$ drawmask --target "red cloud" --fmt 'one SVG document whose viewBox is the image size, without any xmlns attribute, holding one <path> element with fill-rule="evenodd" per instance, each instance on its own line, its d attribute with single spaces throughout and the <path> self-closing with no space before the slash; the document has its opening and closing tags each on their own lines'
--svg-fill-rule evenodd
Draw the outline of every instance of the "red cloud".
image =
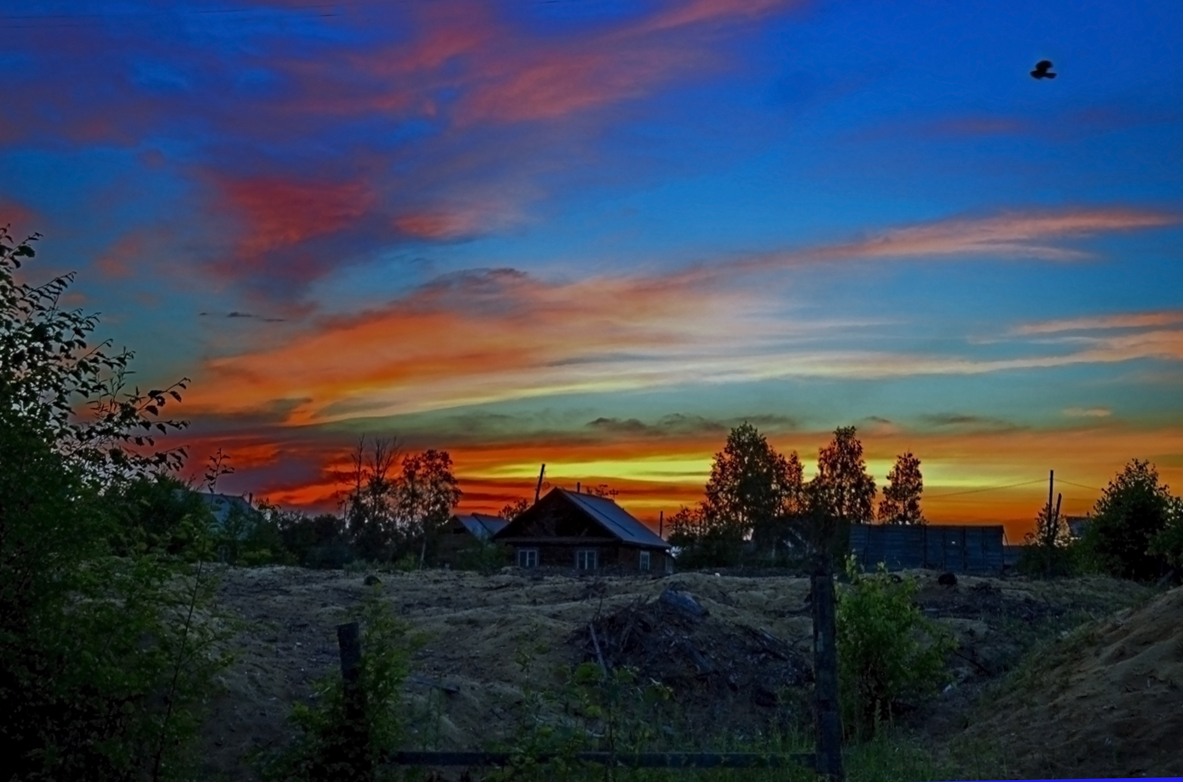
<svg viewBox="0 0 1183 782">
<path fill-rule="evenodd" d="M 6 199 L 0 195 L 0 227 L 10 225 L 10 234 L 17 239 L 23 239 L 31 233 L 42 231 L 44 218 L 37 212 L 13 200 Z"/>
<path fill-rule="evenodd" d="M 145 239 L 143 232 L 133 231 L 120 238 L 105 251 L 95 262 L 94 266 L 108 278 L 123 278 L 132 275 L 134 261 L 141 255 L 144 249 Z"/>
<path fill-rule="evenodd" d="M 277 249 L 291 247 L 307 239 L 337 232 L 363 216 L 374 203 L 374 195 L 365 183 L 357 182 L 342 183 L 288 180 L 276 178 L 227 180 L 221 183 L 227 202 L 224 208 L 241 217 L 246 229 L 237 249 L 245 257 L 256 257 Z"/>
</svg>

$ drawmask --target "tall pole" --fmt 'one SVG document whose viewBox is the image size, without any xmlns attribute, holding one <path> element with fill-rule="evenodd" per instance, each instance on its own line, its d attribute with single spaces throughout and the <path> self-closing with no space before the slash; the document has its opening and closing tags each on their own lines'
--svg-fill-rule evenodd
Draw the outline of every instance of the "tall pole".
<svg viewBox="0 0 1183 782">
<path fill-rule="evenodd" d="M 664 515 L 664 511 L 659 511 L 659 537 L 664 538 L 663 533 Z"/>
<path fill-rule="evenodd" d="M 1052 505 L 1054 486 L 1054 470 L 1049 470 L 1049 486 L 1047 507 L 1050 515 Z"/>
<path fill-rule="evenodd" d="M 541 466 L 540 472 L 536 488 L 535 499 L 535 503 L 538 502 L 542 485 L 545 468 L 545 462 Z"/>
</svg>

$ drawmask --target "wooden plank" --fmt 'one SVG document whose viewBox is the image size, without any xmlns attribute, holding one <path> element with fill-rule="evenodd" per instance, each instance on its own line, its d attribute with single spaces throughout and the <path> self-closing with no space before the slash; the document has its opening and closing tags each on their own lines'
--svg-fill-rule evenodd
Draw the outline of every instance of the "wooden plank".
<svg viewBox="0 0 1183 782">
<path fill-rule="evenodd" d="M 811 753 L 785 754 L 763 753 L 658 752 L 616 753 L 589 751 L 567 755 L 560 753 L 537 753 L 529 756 L 531 760 L 541 763 L 564 759 L 596 764 L 636 768 L 780 768 L 798 764 L 811 769 L 815 764 L 815 755 Z M 508 752 L 453 752 L 402 751 L 386 754 L 384 763 L 395 765 L 429 767 L 452 767 L 507 766 L 524 757 Z"/>
<path fill-rule="evenodd" d="M 833 782 L 840 782 L 843 777 L 841 748 L 842 736 L 840 712 L 838 672 L 838 658 L 836 644 L 836 616 L 833 580 L 828 558 L 816 567 L 811 577 L 814 646 L 813 650 L 815 683 L 816 769 L 819 774 Z"/>
<path fill-rule="evenodd" d="M 341 770 L 342 782 L 368 782 L 373 779 L 373 767 L 370 752 L 370 739 L 366 721 L 366 706 L 365 691 L 361 684 L 362 654 L 359 623 L 352 622 L 337 626 L 340 661 L 344 687 L 345 727 L 345 740 L 341 749 L 342 756 L 332 765 Z"/>
</svg>

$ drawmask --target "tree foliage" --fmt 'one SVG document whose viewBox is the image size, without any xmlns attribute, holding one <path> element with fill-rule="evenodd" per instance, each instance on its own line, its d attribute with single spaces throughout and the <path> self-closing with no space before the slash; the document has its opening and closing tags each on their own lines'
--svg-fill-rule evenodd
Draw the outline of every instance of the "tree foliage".
<svg viewBox="0 0 1183 782">
<path fill-rule="evenodd" d="M 1155 536 L 1151 543 L 1150 553 L 1165 560 L 1174 569 L 1176 584 L 1183 578 L 1183 497 L 1171 497 L 1168 509 L 1166 526 Z"/>
<path fill-rule="evenodd" d="M 134 353 L 128 350 L 112 351 L 110 340 L 93 345 L 88 341 L 98 322 L 97 316 L 61 308 L 62 296 L 75 278 L 72 272 L 37 286 L 15 280 L 23 261 L 36 256 L 32 245 L 39 235 L 14 244 L 6 229 L 0 227 L 0 410 L 19 416 L 71 462 L 86 466 L 86 478 L 100 482 L 107 477 L 128 477 L 178 469 L 184 459 L 184 448 L 152 452 L 156 436 L 186 427 L 188 422 L 161 418 L 161 411 L 169 401 L 180 401 L 187 377 L 166 388 L 125 391 Z"/>
<path fill-rule="evenodd" d="M 194 613 L 209 604 L 213 580 L 179 567 L 169 553 L 201 547 L 200 523 L 194 521 L 191 535 L 183 529 L 189 509 L 167 509 L 172 487 L 159 483 L 160 472 L 178 464 L 183 451 L 152 452 L 154 434 L 184 427 L 184 422 L 160 420 L 160 410 L 185 382 L 163 390 L 123 393 L 132 353 L 108 353 L 109 343 L 88 346 L 97 318 L 60 309 L 61 298 L 74 276 L 64 275 L 38 287 L 16 281 L 15 273 L 23 261 L 35 256 L 30 241 L 14 244 L 0 228 L 0 704 L 0 741 L 4 748 L 4 779 L 166 779 L 182 777 L 186 740 L 194 735 L 199 702 L 209 694 L 211 676 L 223 662 L 211 649 L 216 638 L 211 624 L 194 621 Z"/>
<path fill-rule="evenodd" d="M 1070 548 L 1072 540 L 1066 517 L 1060 513 L 1060 504 L 1058 500 L 1054 505 L 1050 502 L 1044 505 L 1037 516 L 1035 531 L 1025 534 L 1025 546 L 1018 564 L 1019 571 L 1029 575 L 1039 575 L 1046 576 L 1067 575 L 1073 568 L 1073 557 Z"/>
<path fill-rule="evenodd" d="M 789 460 L 774 449 L 753 425 L 745 423 L 731 430 L 723 451 L 715 455 L 710 478 L 705 488 L 705 513 L 724 531 L 739 540 L 750 537 L 757 523 L 795 511 L 800 504 L 803 493 L 801 463 L 794 452 Z"/>
<path fill-rule="evenodd" d="M 343 502 L 346 525 L 356 551 L 361 558 L 390 561 L 412 556 L 422 565 L 433 552 L 441 531 L 446 525 L 461 493 L 454 475 L 450 456 L 446 451 L 430 450 L 400 457 L 401 449 L 396 439 L 374 439 L 368 447 L 363 437 L 353 455 L 352 487 Z"/>
<path fill-rule="evenodd" d="M 851 554 L 846 561 L 846 571 L 851 584 L 838 593 L 836 621 L 840 692 L 844 727 L 860 738 L 868 738 L 879 724 L 890 721 L 897 706 L 908 699 L 930 696 L 947 680 L 946 658 L 957 646 L 948 630 L 924 616 L 914 602 L 917 585 L 911 577 L 896 582 L 881 565 L 875 574 L 863 574 Z"/>
<path fill-rule="evenodd" d="M 522 498 L 506 504 L 499 513 L 498 516 L 506 521 L 512 521 L 531 507 L 533 505 L 528 499 Z"/>
<path fill-rule="evenodd" d="M 1152 548 L 1152 542 L 1169 527 L 1173 503 L 1168 487 L 1160 483 L 1156 468 L 1148 462 L 1134 459 L 1110 482 L 1093 508 L 1092 519 L 1082 541 L 1087 557 L 1102 571 L 1116 577 L 1140 580 L 1151 580 L 1158 578 L 1165 564 L 1163 557 Z"/>
<path fill-rule="evenodd" d="M 923 492 L 923 478 L 920 469 L 920 460 L 909 451 L 898 456 L 895 464 L 887 476 L 888 484 L 884 487 L 883 496 L 878 509 L 878 519 L 885 524 L 924 524 L 925 520 L 920 505 L 921 496 Z"/>
<path fill-rule="evenodd" d="M 856 427 L 840 427 L 835 430 L 831 443 L 819 451 L 818 472 L 809 485 L 810 502 L 815 511 L 831 517 L 839 522 L 855 523 L 868 522 L 874 518 L 873 504 L 876 491 L 874 479 L 867 473 L 862 446 L 856 435 Z"/>
</svg>

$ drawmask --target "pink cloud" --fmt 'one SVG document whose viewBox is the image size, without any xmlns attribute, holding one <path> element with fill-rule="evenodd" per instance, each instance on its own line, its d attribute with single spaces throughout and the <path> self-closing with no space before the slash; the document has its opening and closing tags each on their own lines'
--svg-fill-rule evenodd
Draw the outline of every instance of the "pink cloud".
<svg viewBox="0 0 1183 782">
<path fill-rule="evenodd" d="M 1169 226 L 1183 223 L 1183 215 L 1157 211 L 1111 207 L 1107 208 L 1081 208 L 1050 212 L 1007 212 L 993 216 L 975 218 L 957 217 L 901 228 L 887 230 L 860 241 L 823 245 L 799 250 L 765 254 L 755 258 L 730 264 L 721 269 L 697 268 L 686 272 L 693 275 L 732 274 L 738 271 L 757 271 L 850 260 L 981 256 L 1002 260 L 1025 258 L 1066 261 L 1090 258 L 1090 253 L 1054 244 L 1059 241 L 1089 237 L 1098 234 Z"/>
<path fill-rule="evenodd" d="M 1023 325 L 1014 330 L 1013 334 L 1024 335 L 1051 334 L 1074 331 L 1085 331 L 1127 329 L 1168 326 L 1183 324 L 1183 311 L 1162 311 L 1158 312 L 1111 314 L 1041 322 Z"/>
</svg>

